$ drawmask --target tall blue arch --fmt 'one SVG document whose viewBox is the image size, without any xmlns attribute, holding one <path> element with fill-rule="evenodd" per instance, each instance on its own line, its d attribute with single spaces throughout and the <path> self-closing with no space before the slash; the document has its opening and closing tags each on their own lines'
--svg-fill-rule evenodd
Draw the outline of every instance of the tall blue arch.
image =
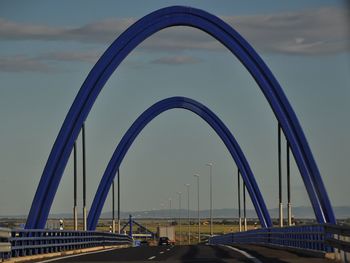
<svg viewBox="0 0 350 263">
<path fill-rule="evenodd" d="M 168 110 L 176 108 L 180 108 L 191 111 L 206 121 L 215 131 L 225 144 L 240 171 L 256 211 L 262 227 L 271 227 L 272 223 L 263 198 L 254 177 L 249 165 L 239 145 L 232 134 L 222 121 L 208 108 L 197 101 L 183 97 L 172 97 L 160 101 L 154 104 L 141 114 L 124 135 L 113 154 L 104 173 L 95 196 L 89 213 L 87 222 L 88 230 L 95 230 L 99 218 L 113 180 L 125 155 L 137 136 L 147 124 L 160 114 Z"/>
<path fill-rule="evenodd" d="M 88 115 L 98 95 L 111 75 L 128 54 L 145 39 L 162 29 L 175 26 L 190 26 L 203 31 L 214 37 L 236 56 L 253 77 L 269 103 L 289 142 L 310 199 L 318 223 L 335 223 L 335 218 L 329 198 L 310 148 L 297 118 L 281 87 L 269 69 L 257 53 L 243 37 L 230 26 L 219 18 L 202 10 L 189 7 L 175 6 L 157 10 L 140 19 L 120 35 L 105 52 L 90 72 L 79 91 L 67 115 L 54 144 L 40 180 L 26 223 L 26 228 L 44 228 L 51 206 L 74 143 L 84 122 Z"/>
</svg>

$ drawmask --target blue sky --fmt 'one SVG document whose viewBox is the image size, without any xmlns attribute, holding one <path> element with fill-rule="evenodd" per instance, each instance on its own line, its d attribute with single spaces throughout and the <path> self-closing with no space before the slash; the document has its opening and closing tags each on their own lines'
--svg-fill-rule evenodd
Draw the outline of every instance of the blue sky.
<svg viewBox="0 0 350 263">
<path fill-rule="evenodd" d="M 137 19 L 159 8 L 172 5 L 187 5 L 203 9 L 220 17 L 240 32 L 260 54 L 280 82 L 300 121 L 320 170 L 333 205 L 348 205 L 347 189 L 350 182 L 348 163 L 350 151 L 348 114 L 350 110 L 350 63 L 349 6 L 343 1 L 285 1 L 281 4 L 274 1 L 156 1 L 148 0 L 146 6 L 138 1 L 1 1 L 0 6 L 0 121 L 0 215 L 13 214 L 27 214 L 44 166 L 56 136 L 67 112 L 87 74 L 102 53 L 117 36 Z M 144 110 L 157 101 L 168 97 L 181 95 L 196 99 L 213 110 L 231 130 L 240 144 L 252 168 L 269 208 L 277 207 L 277 123 L 266 101 L 254 81 L 235 58 L 212 38 L 197 30 L 181 27 L 167 29 L 151 37 L 130 54 L 110 79 L 99 96 L 87 120 L 88 200 L 89 205 L 102 174 L 118 142 L 130 125 Z M 208 190 L 209 172 L 205 162 L 214 162 L 214 208 L 231 208 L 235 206 L 236 167 L 224 145 L 205 122 L 187 111 L 173 110 L 158 116 L 138 137 L 122 164 L 122 210 L 158 209 L 170 198 L 175 199 L 177 191 L 185 191 L 185 183 L 191 183 L 191 194 L 195 191 L 193 174 L 198 172 L 201 176 L 202 209 L 209 208 Z M 72 166 L 70 161 L 67 167 L 52 208 L 51 213 L 72 211 Z M 296 166 L 292 163 L 293 205 L 308 205 L 309 201 Z M 104 211 L 109 210 L 109 200 Z"/>
</svg>

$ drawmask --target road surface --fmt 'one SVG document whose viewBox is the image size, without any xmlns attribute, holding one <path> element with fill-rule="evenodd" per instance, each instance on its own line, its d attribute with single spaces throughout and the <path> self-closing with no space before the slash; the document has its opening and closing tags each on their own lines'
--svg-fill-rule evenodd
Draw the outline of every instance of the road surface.
<svg viewBox="0 0 350 263">
<path fill-rule="evenodd" d="M 316 262 L 321 263 L 325 262 L 330 263 L 330 261 L 318 258 L 305 258 L 299 255 L 281 250 L 276 250 L 262 247 L 252 246 L 246 246 L 238 248 L 234 248 L 226 246 L 222 246 L 192 245 L 193 246 L 151 247 L 143 247 L 120 249 L 116 249 L 100 252 L 96 252 L 80 255 L 68 256 L 64 258 L 47 260 L 38 262 L 68 263 L 73 262 L 145 262 L 169 261 L 170 262 L 216 262 L 221 263 L 228 262 L 239 263 L 237 262 L 246 263 L 252 262 L 255 263 L 295 263 L 306 262 L 311 263 Z"/>
</svg>

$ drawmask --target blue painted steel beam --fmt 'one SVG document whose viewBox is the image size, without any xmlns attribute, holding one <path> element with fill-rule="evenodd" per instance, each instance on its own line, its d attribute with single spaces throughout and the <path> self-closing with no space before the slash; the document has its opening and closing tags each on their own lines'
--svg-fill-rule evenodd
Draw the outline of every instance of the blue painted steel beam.
<svg viewBox="0 0 350 263">
<path fill-rule="evenodd" d="M 194 100 L 183 97 L 174 97 L 162 100 L 154 104 L 141 114 L 128 130 L 125 134 L 116 148 L 106 169 L 101 180 L 93 201 L 88 218 L 88 230 L 95 230 L 103 207 L 112 183 L 115 177 L 121 163 L 132 143 L 145 126 L 157 116 L 165 111 L 176 108 L 180 108 L 191 111 L 196 114 L 208 123 L 222 140 L 226 146 L 240 171 L 249 193 L 262 227 L 272 227 L 271 219 L 263 198 L 260 191 L 250 167 L 239 145 L 232 134 L 222 121 L 208 108 L 202 104 Z"/>
<path fill-rule="evenodd" d="M 136 22 L 120 35 L 105 52 L 90 72 L 79 91 L 68 113 L 57 137 L 45 167 L 26 222 L 26 228 L 43 228 L 45 224 L 55 195 L 73 146 L 74 142 L 98 95 L 111 75 L 130 52 L 151 35 L 165 28 L 176 26 L 187 26 L 196 28 L 205 32 L 212 36 L 225 46 L 240 60 L 242 64 L 250 73 L 264 94 L 284 132 L 289 143 L 302 177 L 317 219 L 318 223 L 335 223 L 335 217 L 324 185 L 317 166 L 298 120 L 282 89 L 270 70 L 255 51 L 245 39 L 229 25 L 219 18 L 202 10 L 189 7 L 175 6 L 161 9 L 147 15 Z"/>
</svg>

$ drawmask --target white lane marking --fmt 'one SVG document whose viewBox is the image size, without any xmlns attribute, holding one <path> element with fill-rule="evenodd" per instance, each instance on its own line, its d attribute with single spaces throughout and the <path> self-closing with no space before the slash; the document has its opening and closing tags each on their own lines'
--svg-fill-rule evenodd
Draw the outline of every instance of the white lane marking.
<svg viewBox="0 0 350 263">
<path fill-rule="evenodd" d="M 101 253 L 117 249 L 115 248 L 110 248 L 112 249 L 108 249 L 100 251 L 86 252 L 85 254 L 84 252 L 79 254 L 64 256 L 65 257 L 60 257 L 52 259 L 45 260 L 38 262 L 40 263 L 44 263 L 56 261 L 63 259 L 71 258 L 81 256 L 93 254 Z"/>
<path fill-rule="evenodd" d="M 163 251 L 162 251 L 158 254 L 163 254 L 165 252 Z"/>
<path fill-rule="evenodd" d="M 167 250 L 168 251 L 170 251 L 169 247 Z"/>
<path fill-rule="evenodd" d="M 247 252 L 234 247 L 229 246 L 227 245 L 223 245 L 223 246 L 235 251 L 240 253 L 250 260 L 255 263 L 262 263 L 261 261 Z"/>
<path fill-rule="evenodd" d="M 150 260 L 154 259 L 156 256 L 151 256 L 153 257 L 147 258 Z"/>
</svg>

